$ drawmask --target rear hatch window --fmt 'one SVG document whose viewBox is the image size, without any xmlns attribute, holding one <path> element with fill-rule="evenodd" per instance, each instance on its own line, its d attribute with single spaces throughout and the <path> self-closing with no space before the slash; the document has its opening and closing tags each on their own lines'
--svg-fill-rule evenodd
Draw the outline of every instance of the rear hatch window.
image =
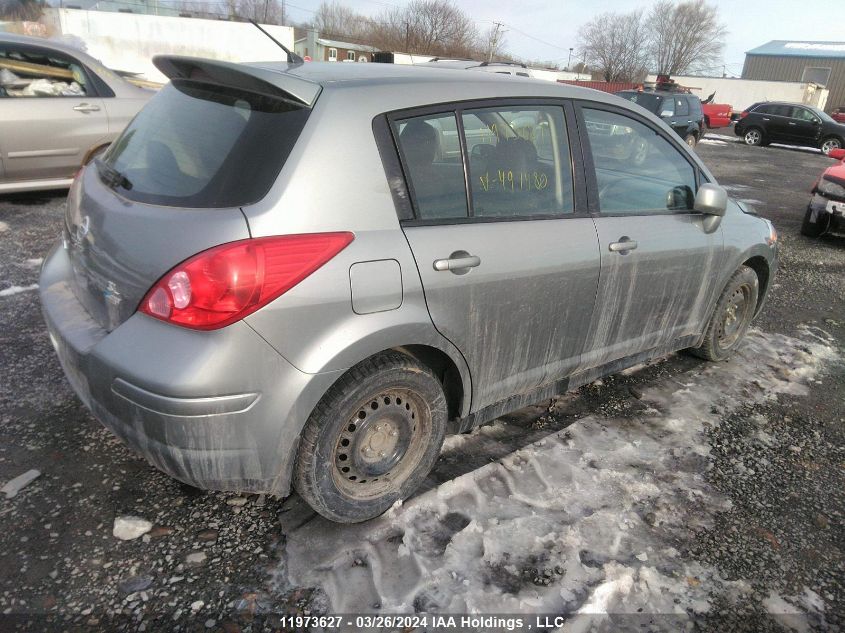
<svg viewBox="0 0 845 633">
<path fill-rule="evenodd" d="M 137 202 L 175 207 L 212 208 L 235 207 L 254 203 L 266 195 L 282 168 L 306 122 L 310 112 L 308 107 L 280 96 L 211 83 L 176 78 L 148 103 L 113 144 L 97 166 L 101 179 L 123 197 Z"/>
<path fill-rule="evenodd" d="M 660 111 L 660 106 L 663 100 L 663 97 L 649 93 L 633 91 L 623 91 L 616 94 L 619 96 L 637 104 L 649 111 L 656 114 Z"/>
</svg>

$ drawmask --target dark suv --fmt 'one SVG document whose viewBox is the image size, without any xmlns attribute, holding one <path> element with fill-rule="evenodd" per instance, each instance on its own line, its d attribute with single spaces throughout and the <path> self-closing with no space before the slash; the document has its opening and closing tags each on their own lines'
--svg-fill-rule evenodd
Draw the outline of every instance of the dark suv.
<svg viewBox="0 0 845 633">
<path fill-rule="evenodd" d="M 634 102 L 660 117 L 690 146 L 694 147 L 702 135 L 704 117 L 700 100 L 696 95 L 666 91 L 648 91 L 626 90 L 615 93 L 616 95 Z"/>
<path fill-rule="evenodd" d="M 826 156 L 831 151 L 845 146 L 845 124 L 839 123 L 821 110 L 812 106 L 782 102 L 758 102 L 741 113 L 739 121 L 735 125 L 735 134 L 743 138 L 746 144 L 758 146 L 776 142 L 807 147 L 819 148 Z"/>
</svg>

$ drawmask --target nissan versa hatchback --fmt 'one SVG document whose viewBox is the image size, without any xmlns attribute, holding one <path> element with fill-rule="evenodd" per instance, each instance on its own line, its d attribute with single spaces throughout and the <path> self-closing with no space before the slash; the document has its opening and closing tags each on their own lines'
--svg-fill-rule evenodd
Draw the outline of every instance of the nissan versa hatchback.
<svg viewBox="0 0 845 633">
<path fill-rule="evenodd" d="M 155 64 L 172 80 L 145 107 L 103 157 L 82 170 L 71 187 L 63 235 L 44 261 L 39 290 L 51 338 L 72 387 L 100 421 L 158 468 L 195 487 L 288 495 L 293 488 L 319 513 L 338 522 L 355 522 L 375 517 L 414 491 L 436 462 L 445 434 L 464 432 L 518 408 L 650 358 L 685 348 L 708 360 L 723 360 L 739 345 L 772 282 L 778 260 L 773 226 L 732 201 L 690 149 L 660 119 L 616 96 L 547 82 L 379 64 L 237 64 L 179 57 L 158 57 Z M 631 161 L 634 152 L 646 151 L 647 161 Z"/>
</svg>

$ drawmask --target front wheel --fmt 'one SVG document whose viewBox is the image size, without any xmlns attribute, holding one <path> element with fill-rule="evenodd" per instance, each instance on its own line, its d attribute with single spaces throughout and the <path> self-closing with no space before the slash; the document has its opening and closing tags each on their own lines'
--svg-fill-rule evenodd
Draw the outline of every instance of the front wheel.
<svg viewBox="0 0 845 633">
<path fill-rule="evenodd" d="M 744 141 L 747 145 L 754 146 L 759 146 L 763 144 L 763 135 L 761 130 L 757 128 L 750 128 L 745 132 L 744 137 Z"/>
<path fill-rule="evenodd" d="M 379 516 L 398 500 L 407 498 L 423 481 L 438 457 L 445 434 L 448 416 L 446 401 L 441 383 L 429 369 L 404 354 L 388 352 L 362 362 L 351 369 L 327 392 L 306 423 L 297 456 L 293 485 L 306 502 L 317 512 L 330 520 L 346 523 L 360 522 Z"/>
<path fill-rule="evenodd" d="M 842 141 L 835 137 L 827 137 L 822 143 L 820 147 L 821 150 L 824 155 L 829 155 L 831 151 L 842 148 Z"/>
<path fill-rule="evenodd" d="M 800 231 L 802 235 L 813 238 L 819 237 L 827 231 L 830 225 L 831 219 L 831 215 L 822 211 L 814 211 L 811 205 L 808 205 L 802 224 Z"/>
<path fill-rule="evenodd" d="M 700 358 L 712 361 L 725 361 L 739 345 L 748 330 L 756 308 L 759 291 L 759 282 L 755 271 L 749 267 L 742 265 L 730 279 L 718 301 L 705 331 L 705 335 L 701 346 L 688 350 Z"/>
<path fill-rule="evenodd" d="M 697 142 L 697 138 L 695 134 L 691 133 L 688 133 L 685 138 L 685 142 L 690 148 L 694 148 L 695 147 Z"/>
</svg>

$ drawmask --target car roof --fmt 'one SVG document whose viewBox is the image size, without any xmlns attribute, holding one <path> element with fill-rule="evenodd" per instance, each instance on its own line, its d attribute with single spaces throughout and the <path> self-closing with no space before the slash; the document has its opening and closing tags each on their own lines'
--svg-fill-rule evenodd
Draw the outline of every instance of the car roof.
<svg viewBox="0 0 845 633">
<path fill-rule="evenodd" d="M 116 73 L 108 68 L 99 60 L 91 56 L 81 49 L 69 43 L 57 40 L 0 32 L 0 44 L 8 43 L 33 46 L 69 55 L 76 59 L 98 75 L 112 90 L 117 97 L 136 97 L 140 95 L 147 95 L 147 91 L 124 80 Z"/>
<path fill-rule="evenodd" d="M 101 63 L 89 55 L 83 50 L 68 43 L 58 40 L 14 34 L 12 33 L 0 32 L 0 43 L 12 43 L 36 46 L 54 51 L 66 53 L 78 58 L 85 63 L 92 62 L 99 64 Z"/>
<path fill-rule="evenodd" d="M 284 88 L 284 79 L 288 77 L 318 85 L 324 90 L 372 90 L 381 88 L 392 91 L 391 95 L 400 100 L 401 94 L 394 92 L 398 86 L 425 86 L 426 96 L 420 103 L 432 103 L 496 97 L 558 97 L 579 98 L 629 105 L 626 101 L 607 93 L 577 86 L 526 77 L 515 78 L 510 75 L 476 72 L 458 72 L 453 68 L 438 67 L 428 63 L 414 65 L 366 63 L 308 62 L 300 64 L 292 64 L 282 61 L 252 62 L 246 65 L 278 74 L 279 87 Z"/>
</svg>

